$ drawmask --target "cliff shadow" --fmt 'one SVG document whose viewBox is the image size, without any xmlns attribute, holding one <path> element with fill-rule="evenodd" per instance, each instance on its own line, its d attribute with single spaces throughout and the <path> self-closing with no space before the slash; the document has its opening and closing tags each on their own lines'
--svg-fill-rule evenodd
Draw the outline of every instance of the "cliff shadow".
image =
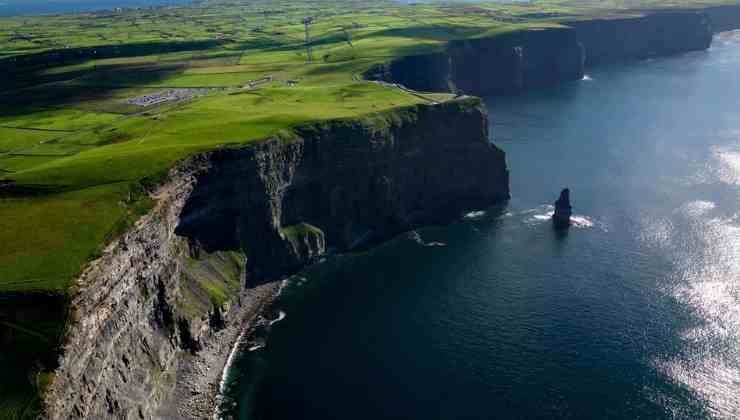
<svg viewBox="0 0 740 420">
<path fill-rule="evenodd" d="M 64 73 L 55 78 L 53 82 L 47 83 L 40 79 L 28 80 L 31 85 L 3 92 L 0 86 L 0 115 L 7 116 L 24 115 L 35 111 L 42 107 L 57 107 L 72 106 L 88 101 L 106 100 L 115 96 L 116 92 L 125 89 L 149 86 L 168 79 L 185 68 L 183 64 L 171 65 L 116 65 L 95 67 L 84 71 L 72 71 Z"/>
<path fill-rule="evenodd" d="M 476 26 L 470 26 L 447 24 L 437 24 L 435 25 L 418 25 L 399 28 L 391 28 L 382 30 L 364 35 L 362 38 L 387 37 L 394 37 L 411 38 L 441 41 L 449 41 L 456 38 L 465 38 L 483 34 L 487 29 Z"/>
<path fill-rule="evenodd" d="M 35 294 L 0 294 L 0 373 L 0 406 L 21 413 L 19 418 L 33 418 L 40 409 L 40 396 L 47 383 L 50 373 L 58 367 L 58 359 L 60 355 L 60 342 L 67 314 L 67 299 L 62 296 Z"/>
<path fill-rule="evenodd" d="M 144 57 L 167 53 L 211 50 L 221 46 L 226 42 L 222 40 L 202 40 L 198 41 L 184 41 L 134 43 L 122 45 L 105 45 L 54 50 L 0 59 L 0 71 L 4 76 L 0 82 L 0 92 L 8 91 L 46 83 L 51 83 L 74 79 L 88 73 L 90 69 L 71 69 L 67 71 L 54 72 L 50 70 L 84 63 L 93 60 L 116 58 Z M 119 66 L 106 66 L 110 69 L 117 68 L 123 70 L 128 66 L 124 64 Z"/>
</svg>

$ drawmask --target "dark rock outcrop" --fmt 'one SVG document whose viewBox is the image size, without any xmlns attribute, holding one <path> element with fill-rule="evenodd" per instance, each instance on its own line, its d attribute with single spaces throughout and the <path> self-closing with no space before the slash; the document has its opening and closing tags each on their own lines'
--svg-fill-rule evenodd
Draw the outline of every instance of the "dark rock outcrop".
<svg viewBox="0 0 740 420">
<path fill-rule="evenodd" d="M 570 202 L 570 192 L 568 188 L 562 190 L 558 199 L 554 204 L 555 210 L 554 209 L 553 220 L 554 226 L 559 229 L 570 227 L 570 220 L 572 213 L 572 208 Z"/>
<path fill-rule="evenodd" d="M 455 82 L 452 76 L 451 56 L 445 52 L 427 54 L 404 56 L 386 63 L 375 66 L 368 70 L 364 75 L 365 79 L 370 80 L 384 81 L 390 83 L 398 83 L 404 86 L 415 90 L 429 92 L 456 92 Z"/>
<path fill-rule="evenodd" d="M 276 282 L 261 283 L 296 271 L 331 247 L 342 251 L 366 243 L 382 240 L 422 224 L 446 221 L 464 209 L 483 207 L 508 198 L 508 175 L 503 152 L 489 142 L 487 116 L 480 100 L 471 98 L 438 104 L 406 107 L 360 119 L 332 121 L 304 126 L 293 135 L 269 139 L 249 147 L 217 150 L 193 157 L 172 171 L 169 182 L 158 190 L 156 207 L 85 270 L 79 281 L 79 291 L 70 306 L 74 319 L 66 333 L 64 353 L 45 401 L 49 419 L 90 418 L 210 418 L 220 370 L 238 333 L 253 321 L 277 291 Z M 205 387 L 192 388 L 184 378 L 194 378 Z M 205 353 L 218 357 L 202 359 Z"/>
<path fill-rule="evenodd" d="M 489 38 L 450 41 L 444 50 L 436 53 L 403 57 L 372 68 L 364 75 L 368 79 L 400 84 L 415 90 L 465 93 L 482 96 L 513 93 L 583 78 L 584 67 L 632 59 L 640 59 L 708 49 L 715 32 L 740 27 L 740 6 L 726 6 L 702 10 L 648 11 L 641 15 L 616 15 L 600 19 L 590 18 L 566 23 L 568 27 L 518 31 Z"/>
<path fill-rule="evenodd" d="M 736 5 L 730 5 L 711 7 L 709 7 L 702 10 L 708 15 L 710 19 L 713 32 L 716 33 L 740 29 L 740 4 Z"/>
<path fill-rule="evenodd" d="M 523 30 L 493 37 L 450 42 L 444 52 L 404 57 L 373 68 L 365 74 L 367 79 L 399 83 L 409 88 L 422 91 L 444 91 L 464 93 L 484 96 L 494 94 L 513 93 L 528 89 L 555 84 L 567 80 L 575 80 L 583 78 L 584 51 L 576 36 L 575 31 L 569 28 L 550 28 L 552 29 Z"/>
<path fill-rule="evenodd" d="M 701 11 L 664 11 L 648 13 L 643 16 L 631 17 L 618 17 L 570 22 L 569 25 L 575 29 L 579 40 L 583 43 L 586 51 L 586 66 L 592 66 L 631 59 L 641 59 L 707 49 L 711 44 L 713 32 L 709 16 Z"/>
<path fill-rule="evenodd" d="M 460 91 L 477 95 L 486 95 L 512 93 L 555 84 L 565 81 L 582 79 L 584 69 L 584 50 L 574 31 L 568 28 L 552 28 L 546 29 L 521 31 L 492 38 L 450 42 L 449 53 L 451 59 L 452 75 L 455 85 Z"/>
<path fill-rule="evenodd" d="M 444 221 L 464 208 L 484 206 L 508 198 L 508 177 L 503 152 L 489 143 L 485 111 L 478 99 L 466 99 L 433 106 L 420 106 L 395 111 L 366 120 L 344 120 L 311 125 L 298 129 L 296 138 L 268 140 L 250 148 L 214 152 L 209 156 L 211 168 L 199 176 L 197 185 L 184 209 L 177 233 L 211 251 L 243 247 L 249 260 L 259 262 L 249 267 L 252 273 L 265 278 L 272 278 L 302 266 L 316 254 L 309 244 L 347 250 L 366 243 L 381 240 L 419 225 Z M 314 239 L 286 240 L 284 228 L 305 223 L 318 233 Z"/>
</svg>

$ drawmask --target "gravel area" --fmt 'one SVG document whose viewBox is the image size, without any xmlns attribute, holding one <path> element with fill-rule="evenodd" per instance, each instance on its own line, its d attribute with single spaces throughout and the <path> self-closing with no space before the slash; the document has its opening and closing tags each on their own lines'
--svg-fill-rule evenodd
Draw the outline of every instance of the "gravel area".
<svg viewBox="0 0 740 420">
<path fill-rule="evenodd" d="M 197 419 L 218 418 L 216 411 L 222 376 L 228 360 L 234 346 L 248 345 L 247 342 L 238 343 L 239 337 L 249 337 L 252 329 L 264 322 L 262 315 L 278 295 L 282 281 L 274 281 L 247 289 L 229 311 L 228 316 L 230 320 L 225 328 L 213 334 L 197 354 L 183 356 L 177 370 L 177 383 L 172 400 L 162 403 L 158 417 L 165 418 Z"/>
<path fill-rule="evenodd" d="M 127 99 L 123 101 L 124 103 L 146 107 L 157 105 L 168 102 L 176 102 L 190 99 L 194 97 L 208 93 L 212 89 L 200 88 L 178 88 L 176 89 L 167 89 L 155 93 Z"/>
</svg>

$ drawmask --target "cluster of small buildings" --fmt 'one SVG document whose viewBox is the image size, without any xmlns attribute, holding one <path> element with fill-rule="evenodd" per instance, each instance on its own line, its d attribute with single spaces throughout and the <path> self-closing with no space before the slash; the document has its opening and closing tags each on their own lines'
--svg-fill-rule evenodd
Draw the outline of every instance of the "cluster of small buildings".
<svg viewBox="0 0 740 420">
<path fill-rule="evenodd" d="M 162 104 L 163 103 L 187 100 L 199 95 L 207 93 L 210 89 L 200 88 L 175 88 L 173 89 L 169 89 L 150 94 L 124 100 L 124 103 L 146 107 Z"/>
</svg>

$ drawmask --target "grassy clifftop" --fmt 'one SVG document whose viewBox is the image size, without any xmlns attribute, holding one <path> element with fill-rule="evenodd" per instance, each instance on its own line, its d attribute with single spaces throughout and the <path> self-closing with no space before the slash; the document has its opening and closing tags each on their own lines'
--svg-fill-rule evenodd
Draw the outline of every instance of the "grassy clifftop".
<svg viewBox="0 0 740 420">
<path fill-rule="evenodd" d="M 5 244 L 0 256 L 0 289 L 12 291 L 46 291 L 63 292 L 86 259 L 119 230 L 121 222 L 134 216 L 147 204 L 139 185 L 162 175 L 174 162 L 191 154 L 217 147 L 249 143 L 297 124 L 318 119 L 356 116 L 364 112 L 415 103 L 419 98 L 395 90 L 366 83 L 320 87 L 267 87 L 253 91 L 215 92 L 197 100 L 142 115 L 122 116 L 107 124 L 66 134 L 48 132 L 52 140 L 29 143 L 0 156 L 0 165 L 7 164 L 4 179 L 13 184 L 0 202 L 0 242 Z"/>
<path fill-rule="evenodd" d="M 0 191 L 0 292 L 38 291 L 64 293 L 82 266 L 111 238 L 146 208 L 147 200 L 141 186 L 157 178 L 182 157 L 211 148 L 248 143 L 308 121 L 353 117 L 441 97 L 415 95 L 387 86 L 360 81 L 358 75 L 371 66 L 398 56 L 438 50 L 449 40 L 491 36 L 516 30 L 554 26 L 577 17 L 603 16 L 628 7 L 677 6 L 715 4 L 723 1 L 640 2 L 542 1 L 512 4 L 420 5 L 405 6 L 380 0 L 332 2 L 211 0 L 194 7 L 164 7 L 71 15 L 0 18 L 0 64 L 6 76 L 0 82 L 0 183 L 7 184 Z M 310 30 L 313 62 L 308 63 L 303 18 L 314 17 Z"/>
<path fill-rule="evenodd" d="M 307 123 L 346 118 L 359 118 L 409 105 L 449 99 L 449 95 L 412 93 L 391 86 L 360 80 L 360 75 L 372 66 L 398 57 L 441 50 L 450 40 L 489 37 L 518 30 L 559 26 L 565 21 L 640 12 L 644 8 L 699 7 L 737 2 L 720 0 L 640 1 L 538 0 L 525 3 L 449 5 L 435 2 L 409 6 L 383 0 L 255 0 L 206 0 L 193 7 L 165 7 L 68 15 L 0 18 L 0 158 L 0 304 L 17 296 L 66 296 L 85 263 L 153 205 L 148 193 L 177 161 L 200 151 L 248 144 Z M 56 311 L 52 322 L 16 318 L 6 306 L 0 305 L 0 344 L 11 342 L 20 353 L 47 353 L 56 346 L 65 320 Z M 33 373 L 0 351 L 0 372 L 11 362 L 16 368 L 0 380 L 0 418 L 29 417 L 37 407 L 34 402 L 46 376 Z M 310 27 L 311 63 L 305 43 L 305 17 L 314 17 Z M 209 299 L 220 301 L 226 289 L 211 289 Z"/>
<path fill-rule="evenodd" d="M 529 26 L 552 26 L 552 21 L 525 23 L 493 19 L 485 13 L 453 13 L 437 6 L 401 7 L 383 2 L 349 2 L 320 4 L 295 2 L 207 2 L 196 8 L 164 8 L 88 14 L 3 19 L 0 45 L 7 56 L 0 63 L 8 71 L 0 97 L 0 182 L 4 182 L 0 207 L 0 292 L 65 292 L 86 261 L 148 206 L 140 184 L 156 179 L 182 157 L 208 149 L 252 142 L 284 129 L 310 121 L 351 117 L 440 98 L 417 96 L 392 87 L 360 81 L 357 76 L 372 65 L 396 56 L 441 48 L 448 39 L 490 35 Z M 304 16 L 317 16 L 311 28 L 313 63 L 308 63 L 302 20 Z M 188 42 L 200 50 L 174 51 L 175 47 Z"/>
</svg>

